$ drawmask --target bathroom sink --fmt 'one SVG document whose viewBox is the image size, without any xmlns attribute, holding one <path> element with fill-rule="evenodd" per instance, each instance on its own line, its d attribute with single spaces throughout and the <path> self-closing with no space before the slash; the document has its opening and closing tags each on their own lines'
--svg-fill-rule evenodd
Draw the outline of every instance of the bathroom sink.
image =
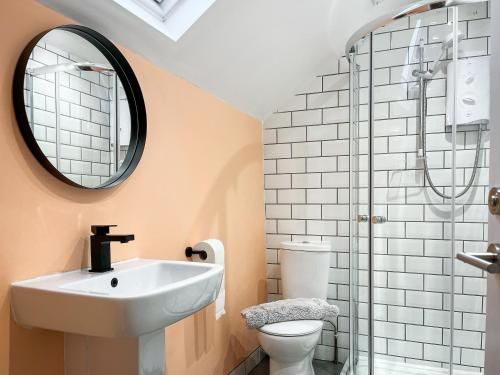
<svg viewBox="0 0 500 375">
<path fill-rule="evenodd" d="M 134 259 L 113 264 L 114 270 L 106 273 L 91 273 L 86 269 L 50 275 L 13 283 L 11 291 L 11 303 L 14 320 L 22 326 L 35 327 L 84 335 L 113 338 L 122 337 L 136 337 L 156 331 L 176 322 L 190 315 L 215 301 L 220 288 L 224 270 L 221 265 L 176 261 Z"/>
</svg>

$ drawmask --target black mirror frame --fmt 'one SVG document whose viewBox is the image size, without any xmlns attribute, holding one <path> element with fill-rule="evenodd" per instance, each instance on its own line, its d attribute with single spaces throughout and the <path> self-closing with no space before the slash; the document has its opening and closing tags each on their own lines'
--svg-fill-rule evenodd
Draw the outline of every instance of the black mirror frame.
<svg viewBox="0 0 500 375">
<path fill-rule="evenodd" d="M 131 175 L 139 163 L 145 147 L 147 128 L 147 120 L 145 104 L 139 83 L 131 67 L 123 55 L 114 44 L 105 37 L 92 29 L 78 25 L 65 25 L 50 29 L 41 33 L 31 40 L 22 53 L 18 61 L 15 71 L 13 83 L 13 101 L 15 113 L 21 133 L 26 144 L 40 164 L 49 172 L 58 179 L 72 186 L 87 189 L 100 189 L 109 188 L 119 185 Z M 103 184 L 93 187 L 87 187 L 76 183 L 65 176 L 49 161 L 39 146 L 31 130 L 25 108 L 24 95 L 24 86 L 25 74 L 30 55 L 37 43 L 47 34 L 54 30 L 64 30 L 78 35 L 92 44 L 105 56 L 115 70 L 127 96 L 131 120 L 131 130 L 130 149 L 116 174 Z"/>
</svg>

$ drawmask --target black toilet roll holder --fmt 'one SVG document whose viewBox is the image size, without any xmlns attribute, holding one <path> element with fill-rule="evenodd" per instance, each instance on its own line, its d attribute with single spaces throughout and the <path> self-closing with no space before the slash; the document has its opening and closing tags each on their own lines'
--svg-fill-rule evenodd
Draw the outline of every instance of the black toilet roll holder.
<svg viewBox="0 0 500 375">
<path fill-rule="evenodd" d="M 194 254 L 199 255 L 200 259 L 202 260 L 206 260 L 208 257 L 208 255 L 206 251 L 202 250 L 196 250 L 191 247 L 187 247 L 185 250 L 185 253 L 186 257 L 191 258 Z"/>
</svg>

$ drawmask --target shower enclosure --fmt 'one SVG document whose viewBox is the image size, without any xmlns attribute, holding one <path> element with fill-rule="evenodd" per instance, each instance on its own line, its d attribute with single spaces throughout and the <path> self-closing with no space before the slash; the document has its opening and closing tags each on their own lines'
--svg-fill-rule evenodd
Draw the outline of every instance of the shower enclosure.
<svg viewBox="0 0 500 375">
<path fill-rule="evenodd" d="M 79 184 L 90 187 L 97 186 L 105 182 L 121 167 L 128 150 L 130 139 L 130 117 L 128 103 L 121 81 L 110 64 L 91 62 L 76 56 L 71 55 L 60 48 L 42 42 L 37 45 L 28 62 L 25 78 L 25 95 L 26 111 L 32 132 L 39 146 L 52 164 L 68 178 Z"/>
<path fill-rule="evenodd" d="M 348 43 L 347 52 L 350 61 L 351 113 L 350 146 L 351 172 L 350 229 L 351 235 L 350 290 L 350 371 L 356 375 L 443 374 L 478 374 L 484 371 L 486 280 L 483 272 L 455 259 L 458 252 L 484 252 L 487 246 L 487 203 L 489 167 L 489 59 L 490 52 L 489 3 L 478 1 L 427 1 L 418 2 L 409 7 L 377 20 L 357 32 Z"/>
</svg>

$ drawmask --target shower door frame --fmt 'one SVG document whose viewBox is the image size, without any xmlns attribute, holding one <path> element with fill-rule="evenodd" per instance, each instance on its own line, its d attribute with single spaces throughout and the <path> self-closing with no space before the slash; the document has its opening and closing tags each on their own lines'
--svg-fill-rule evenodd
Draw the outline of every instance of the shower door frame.
<svg viewBox="0 0 500 375">
<path fill-rule="evenodd" d="M 352 68 L 357 43 L 364 38 L 369 38 L 370 43 L 369 64 L 368 103 L 370 107 L 368 113 L 368 163 L 369 167 L 368 176 L 369 201 L 367 204 L 369 221 L 368 228 L 368 311 L 368 371 L 366 375 L 378 375 L 375 371 L 374 330 L 373 320 L 374 316 L 373 284 L 374 242 L 372 217 L 374 197 L 373 181 L 374 159 L 372 154 L 373 146 L 373 138 L 372 133 L 374 114 L 373 77 L 374 73 L 373 60 L 373 32 L 379 28 L 401 18 L 431 11 L 442 8 L 452 8 L 453 48 L 453 62 L 458 62 L 458 37 L 459 29 L 458 6 L 467 3 L 479 3 L 488 2 L 487 0 L 457 1 L 442 1 L 430 0 L 428 1 L 421 1 L 391 15 L 379 18 L 360 29 L 349 39 L 346 49 L 346 55 L 350 62 L 350 75 L 351 91 L 354 91 L 354 82 Z M 452 198 L 450 204 L 451 215 L 449 223 L 451 227 L 450 240 L 451 244 L 450 273 L 450 309 L 449 362 L 449 374 L 452 375 L 454 370 L 454 332 L 455 262 L 456 249 L 455 238 L 455 213 L 456 199 Z M 354 337 L 354 330 L 357 325 L 357 319 L 354 315 L 354 303 L 353 298 L 354 288 L 353 284 L 354 274 L 351 274 L 350 323 L 350 347 L 349 364 L 351 375 L 356 367 L 360 352 L 353 345 L 358 342 Z M 456 154 L 457 128 L 455 118 L 458 98 L 455 91 L 457 79 L 457 72 L 455 68 L 453 79 L 455 83 L 452 94 L 455 99 L 452 105 L 452 151 L 451 170 L 456 171 Z M 352 177 L 350 187 L 350 234 L 354 233 L 353 226 L 359 224 L 354 216 L 355 212 L 352 200 L 354 192 L 356 178 Z M 350 126 L 354 128 L 354 122 L 359 121 L 359 117 L 353 117 L 355 111 L 359 111 L 360 102 L 353 103 L 353 94 L 351 94 Z M 350 131 L 350 142 L 351 174 L 353 174 L 353 158 L 356 157 L 353 148 L 353 131 Z M 456 176 L 452 171 L 451 197 L 456 197 Z M 360 271 L 353 268 L 353 240 L 351 237 L 350 266 L 351 273 Z M 359 336 L 359 330 L 355 333 Z M 355 88 L 359 91 L 359 86 Z"/>
</svg>

